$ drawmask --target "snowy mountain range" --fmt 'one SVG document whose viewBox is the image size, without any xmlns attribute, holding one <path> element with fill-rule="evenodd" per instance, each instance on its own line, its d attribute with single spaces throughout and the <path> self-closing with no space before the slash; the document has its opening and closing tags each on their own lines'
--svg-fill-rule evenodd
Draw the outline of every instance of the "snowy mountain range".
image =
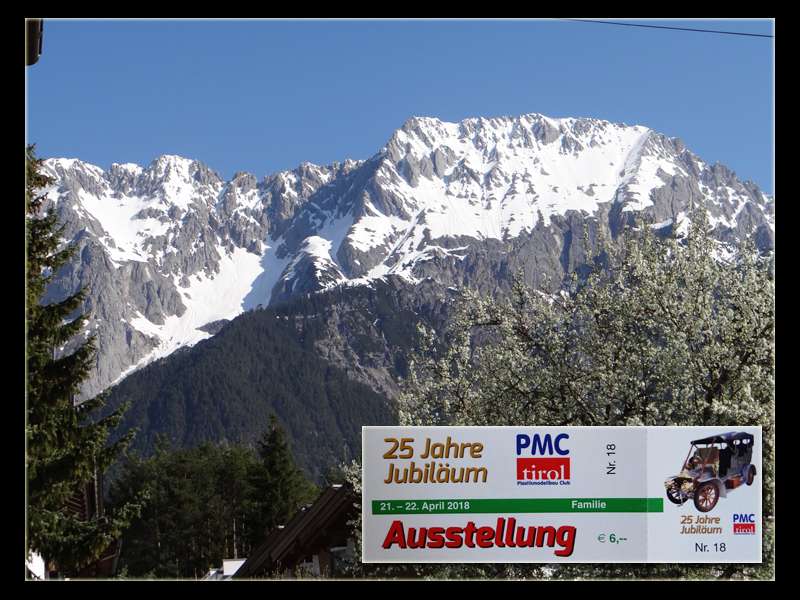
<svg viewBox="0 0 800 600">
<path fill-rule="evenodd" d="M 719 164 L 708 164 L 686 149 L 680 141 L 645 128 L 585 118 L 554 119 L 536 113 L 517 117 L 475 118 L 451 124 L 434 118 L 410 118 L 372 158 L 320 166 L 307 163 L 260 179 L 241 171 L 227 182 L 201 162 L 167 154 L 147 165 L 113 164 L 106 170 L 75 159 L 47 159 L 44 170 L 55 181 L 46 193 L 66 225 L 65 238 L 80 246 L 74 262 L 57 274 L 45 301 L 55 300 L 89 285 L 87 332 L 96 334 L 99 348 L 96 375 L 84 392 L 94 394 L 147 363 L 214 334 L 220 323 L 248 310 L 339 286 L 363 286 L 397 277 L 412 284 L 432 279 L 445 286 L 471 285 L 491 292 L 517 268 L 535 285 L 564 279 L 583 259 L 582 237 L 585 224 L 614 236 L 637 213 L 644 213 L 655 227 L 679 227 L 691 203 L 706 205 L 718 239 L 731 242 L 752 235 L 761 249 L 772 249 L 774 237 L 774 199 Z"/>
</svg>

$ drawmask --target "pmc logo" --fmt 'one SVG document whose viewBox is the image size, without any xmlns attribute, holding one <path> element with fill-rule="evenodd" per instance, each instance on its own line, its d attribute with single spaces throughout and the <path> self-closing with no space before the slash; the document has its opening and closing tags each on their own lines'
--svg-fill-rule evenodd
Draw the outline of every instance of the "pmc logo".
<svg viewBox="0 0 800 600">
<path fill-rule="evenodd" d="M 569 485 L 571 477 L 569 450 L 564 446 L 570 435 L 562 433 L 553 437 L 549 434 L 534 434 L 530 436 L 526 434 L 516 434 L 516 461 L 517 481 L 518 485 Z"/>
<path fill-rule="evenodd" d="M 733 533 L 739 535 L 755 535 L 756 531 L 755 514 L 746 514 L 734 513 L 733 518 Z"/>
</svg>

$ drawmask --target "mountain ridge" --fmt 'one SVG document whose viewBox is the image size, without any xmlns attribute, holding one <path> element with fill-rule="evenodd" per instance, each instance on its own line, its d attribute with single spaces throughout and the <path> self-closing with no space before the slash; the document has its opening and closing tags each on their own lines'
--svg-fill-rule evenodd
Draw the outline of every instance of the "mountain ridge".
<svg viewBox="0 0 800 600">
<path fill-rule="evenodd" d="M 691 203 L 706 205 L 718 238 L 729 243 L 753 235 L 762 248 L 771 249 L 774 236 L 774 200 L 721 164 L 708 165 L 679 141 L 646 128 L 587 118 L 554 119 L 535 112 L 516 117 L 470 118 L 453 124 L 431 117 L 410 117 L 376 154 L 363 161 L 348 160 L 323 166 L 305 162 L 295 168 L 259 178 L 243 171 L 226 181 L 202 162 L 173 155 L 160 155 L 147 166 L 113 163 L 106 171 L 77 159 L 47 159 L 44 170 L 57 181 L 46 191 L 67 226 L 66 237 L 79 243 L 80 259 L 58 274 L 46 300 L 52 301 L 85 285 L 91 287 L 87 306 L 93 313 L 87 329 L 97 331 L 100 347 L 96 375 L 84 393 L 91 395 L 151 361 L 210 336 L 207 325 L 258 307 L 279 304 L 295 297 L 339 286 L 364 285 L 395 275 L 415 285 L 430 277 L 446 286 L 477 285 L 491 292 L 510 262 L 524 267 L 531 282 L 559 281 L 581 262 L 582 230 L 602 228 L 612 237 L 638 213 L 661 227 L 678 227 Z"/>
</svg>

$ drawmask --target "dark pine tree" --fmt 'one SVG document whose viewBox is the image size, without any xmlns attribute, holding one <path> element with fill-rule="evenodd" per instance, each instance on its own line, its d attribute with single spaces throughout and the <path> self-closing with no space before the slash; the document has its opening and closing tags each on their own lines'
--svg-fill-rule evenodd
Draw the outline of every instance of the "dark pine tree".
<svg viewBox="0 0 800 600">
<path fill-rule="evenodd" d="M 60 241 L 64 227 L 58 227 L 55 212 L 42 210 L 45 196 L 37 193 L 52 181 L 40 172 L 41 160 L 36 158 L 33 146 L 26 146 L 26 312 L 27 366 L 26 455 L 28 512 L 27 517 L 27 549 L 39 554 L 61 574 L 67 575 L 96 560 L 121 533 L 138 506 L 134 503 L 121 507 L 113 513 L 86 520 L 66 509 L 68 502 L 111 464 L 130 441 L 130 434 L 111 446 L 107 444 L 109 432 L 119 423 L 126 405 L 101 420 L 95 416 L 104 403 L 102 395 L 76 406 L 74 399 L 92 367 L 95 349 L 93 338 L 89 338 L 66 355 L 59 351 L 81 331 L 85 317 L 80 311 L 85 295 L 83 290 L 58 302 L 41 304 L 46 287 L 57 270 L 70 260 L 76 250 L 73 245 L 62 246 Z"/>
<path fill-rule="evenodd" d="M 263 467 L 254 473 L 252 484 L 258 495 L 259 505 L 252 533 L 255 537 L 251 541 L 253 546 L 257 546 L 266 534 L 279 525 L 284 525 L 296 512 L 301 505 L 314 499 L 318 492 L 316 486 L 309 481 L 295 463 L 287 441 L 285 432 L 273 413 L 270 418 L 269 426 L 258 443 L 257 448 Z"/>
</svg>

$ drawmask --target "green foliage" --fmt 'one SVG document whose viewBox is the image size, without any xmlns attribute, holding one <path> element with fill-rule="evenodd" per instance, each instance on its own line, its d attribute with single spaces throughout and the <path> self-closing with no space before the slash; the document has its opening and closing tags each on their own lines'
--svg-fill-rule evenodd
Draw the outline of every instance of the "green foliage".
<svg viewBox="0 0 800 600">
<path fill-rule="evenodd" d="M 516 283 L 510 298 L 492 299 L 465 292 L 458 312 L 441 340 L 430 330 L 421 329 L 422 348 L 413 361 L 400 409 L 400 422 L 412 425 L 728 425 L 761 425 L 763 429 L 764 565 L 638 565 L 564 565 L 547 571 L 554 578 L 664 577 L 669 578 L 771 578 L 773 571 L 774 409 L 774 258 L 759 256 L 750 242 L 730 253 L 709 235 L 705 214 L 697 211 L 686 236 L 660 239 L 647 226 L 626 231 L 617 244 L 604 243 L 598 256 L 587 257 L 594 267 L 583 281 L 574 276 L 571 287 L 553 297 Z M 428 567 L 408 566 L 419 576 L 542 577 L 541 567 L 495 565 Z M 371 572 L 396 575 L 397 568 L 380 568 Z"/>
<path fill-rule="evenodd" d="M 223 558 L 246 557 L 263 541 L 267 531 L 288 521 L 302 504 L 317 496 L 317 489 L 303 477 L 292 459 L 283 431 L 273 419 L 263 437 L 258 452 L 243 446 L 204 444 L 191 449 L 171 449 L 163 438 L 150 459 L 131 457 L 109 491 L 113 505 L 129 502 L 131 498 L 146 494 L 150 499 L 140 517 L 134 521 L 125 536 L 120 561 L 125 578 L 201 578 L 210 568 L 221 566 Z"/>
<path fill-rule="evenodd" d="M 269 426 L 258 444 L 258 454 L 263 465 L 255 474 L 254 484 L 259 493 L 256 503 L 258 509 L 257 530 L 263 534 L 288 521 L 294 514 L 298 506 L 314 498 L 317 493 L 316 487 L 308 481 L 295 464 L 284 431 L 278 424 L 277 418 L 272 414 Z"/>
<path fill-rule="evenodd" d="M 26 337 L 27 345 L 26 368 L 26 452 L 28 515 L 27 527 L 28 549 L 55 563 L 62 574 L 68 574 L 99 557 L 113 539 L 117 538 L 138 507 L 138 499 L 118 508 L 118 512 L 83 522 L 64 510 L 68 500 L 97 474 L 105 471 L 129 442 L 133 432 L 109 446 L 107 442 L 110 430 L 118 425 L 126 408 L 122 406 L 102 419 L 94 418 L 105 401 L 100 396 L 75 407 L 73 399 L 91 370 L 95 351 L 93 338 L 87 339 L 68 354 L 59 353 L 83 328 L 84 316 L 79 312 L 86 294 L 83 290 L 58 302 L 42 305 L 40 301 L 55 272 L 69 261 L 75 252 L 74 246 L 61 244 L 63 228 L 57 226 L 55 213 L 43 211 L 44 197 L 39 191 L 52 182 L 40 172 L 41 159 L 36 159 L 33 146 L 26 147 Z"/>
</svg>

